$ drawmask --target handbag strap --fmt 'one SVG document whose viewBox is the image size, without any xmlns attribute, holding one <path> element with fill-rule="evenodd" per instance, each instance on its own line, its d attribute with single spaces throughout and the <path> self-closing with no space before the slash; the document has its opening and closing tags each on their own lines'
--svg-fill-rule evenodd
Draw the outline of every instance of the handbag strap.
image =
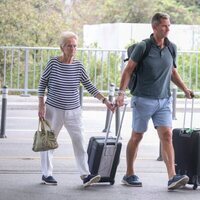
<svg viewBox="0 0 200 200">
<path fill-rule="evenodd" d="M 41 130 L 45 130 L 45 126 L 47 126 L 51 131 L 51 127 L 48 121 L 44 119 L 39 118 L 41 119 L 39 119 L 38 129 L 38 131 L 41 126 Z"/>
<path fill-rule="evenodd" d="M 39 117 L 38 128 L 37 130 L 39 131 L 41 126 L 41 121 Z"/>
</svg>

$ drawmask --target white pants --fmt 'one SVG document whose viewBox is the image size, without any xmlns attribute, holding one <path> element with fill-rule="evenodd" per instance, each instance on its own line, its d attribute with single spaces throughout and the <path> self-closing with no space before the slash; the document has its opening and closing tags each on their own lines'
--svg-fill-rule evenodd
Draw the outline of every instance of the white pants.
<svg viewBox="0 0 200 200">
<path fill-rule="evenodd" d="M 85 146 L 83 134 L 82 121 L 82 112 L 81 108 L 79 108 L 71 110 L 64 110 L 58 109 L 48 105 L 46 105 L 46 113 L 45 118 L 49 123 L 50 124 L 52 129 L 55 133 L 57 138 L 60 131 L 63 126 L 64 125 L 68 132 L 71 138 L 75 157 L 79 172 L 80 172 L 80 176 L 83 177 L 89 174 L 90 174 L 88 166 L 88 161 L 87 163 L 88 158 Z M 52 162 L 53 158 L 53 154 L 54 150 L 49 150 L 40 153 L 41 157 L 41 166 L 42 174 L 46 177 L 48 176 L 52 176 L 53 170 L 53 166 Z"/>
</svg>

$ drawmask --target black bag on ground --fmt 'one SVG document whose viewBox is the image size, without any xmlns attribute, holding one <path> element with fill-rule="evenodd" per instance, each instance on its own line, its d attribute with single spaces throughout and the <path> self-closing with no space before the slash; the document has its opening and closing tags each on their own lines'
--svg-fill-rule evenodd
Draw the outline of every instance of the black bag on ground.
<svg viewBox="0 0 200 200">
<path fill-rule="evenodd" d="M 97 174 L 101 175 L 100 183 L 101 182 L 109 182 L 112 186 L 115 182 L 115 176 L 118 164 L 119 164 L 121 150 L 122 144 L 119 140 L 122 124 L 126 108 L 126 104 L 123 111 L 119 129 L 116 138 L 114 137 L 109 137 L 110 127 L 112 119 L 113 113 L 111 115 L 109 122 L 108 129 L 106 135 L 106 137 L 92 137 L 90 138 L 87 151 L 88 155 L 88 159 L 89 169 L 92 175 L 93 174 Z"/>
<path fill-rule="evenodd" d="M 193 129 L 192 127 L 193 113 L 193 109 L 194 99 L 192 99 L 192 106 L 191 117 L 190 128 L 185 128 L 186 109 L 187 100 L 185 100 L 184 120 L 183 124 L 183 128 L 177 128 L 173 129 L 173 143 L 175 154 L 175 165 L 176 173 L 181 175 L 186 174 L 189 178 L 189 182 L 187 183 L 193 185 L 193 189 L 196 189 L 200 184 L 200 129 Z"/>
</svg>

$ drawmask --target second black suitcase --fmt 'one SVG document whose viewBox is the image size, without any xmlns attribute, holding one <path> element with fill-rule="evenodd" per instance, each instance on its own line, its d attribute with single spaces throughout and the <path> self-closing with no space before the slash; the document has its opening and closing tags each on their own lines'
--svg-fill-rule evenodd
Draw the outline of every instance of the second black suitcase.
<svg viewBox="0 0 200 200">
<path fill-rule="evenodd" d="M 119 164 L 121 150 L 122 144 L 119 140 L 122 124 L 126 108 L 126 104 L 123 111 L 119 129 L 116 138 L 114 137 L 109 137 L 110 127 L 113 115 L 113 113 L 112 112 L 108 125 L 109 123 L 108 128 L 106 135 L 106 137 L 92 137 L 90 138 L 87 151 L 88 155 L 88 161 L 89 167 L 91 174 L 99 174 L 101 177 L 100 182 L 109 182 L 112 186 L 115 182 L 115 176 L 118 164 Z"/>
<path fill-rule="evenodd" d="M 175 165 L 176 173 L 179 174 L 183 175 L 184 174 L 188 175 L 189 179 L 189 180 L 188 184 L 192 184 L 193 185 L 193 189 L 196 189 L 200 184 L 200 129 L 194 129 L 192 128 L 193 114 L 193 101 L 195 100 L 192 100 L 192 104 L 191 119 L 190 128 L 185 128 L 186 107 L 187 101 L 187 99 L 185 103 L 184 117 L 183 128 L 177 128 L 173 130 L 173 143 L 175 154 Z"/>
</svg>

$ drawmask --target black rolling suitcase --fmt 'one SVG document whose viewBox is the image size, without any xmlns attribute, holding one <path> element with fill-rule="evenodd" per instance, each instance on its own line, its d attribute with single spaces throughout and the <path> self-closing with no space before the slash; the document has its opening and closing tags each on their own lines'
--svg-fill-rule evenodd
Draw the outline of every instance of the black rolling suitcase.
<svg viewBox="0 0 200 200">
<path fill-rule="evenodd" d="M 101 182 L 109 182 L 112 186 L 115 182 L 115 176 L 118 164 L 119 164 L 121 148 L 123 143 L 119 142 L 119 141 L 122 124 L 127 104 L 126 106 L 125 104 L 123 111 L 120 123 L 120 126 L 116 137 L 109 137 L 110 127 L 113 115 L 113 113 L 112 113 L 108 123 L 108 129 L 106 135 L 106 137 L 92 137 L 90 138 L 87 151 L 88 155 L 88 161 L 89 167 L 91 174 L 97 174 L 101 175 L 100 183 Z"/>
<path fill-rule="evenodd" d="M 192 100 L 191 119 L 190 124 L 190 128 L 185 128 L 185 124 L 187 105 L 187 98 L 185 101 L 184 117 L 183 124 L 183 128 L 177 128 L 173 130 L 173 143 L 175 154 L 175 165 L 176 173 L 179 174 L 184 174 L 188 175 L 189 179 L 189 180 L 188 184 L 192 184 L 194 191 L 200 184 L 200 129 L 193 129 L 192 125 L 193 121 L 193 117 L 194 97 Z"/>
</svg>

